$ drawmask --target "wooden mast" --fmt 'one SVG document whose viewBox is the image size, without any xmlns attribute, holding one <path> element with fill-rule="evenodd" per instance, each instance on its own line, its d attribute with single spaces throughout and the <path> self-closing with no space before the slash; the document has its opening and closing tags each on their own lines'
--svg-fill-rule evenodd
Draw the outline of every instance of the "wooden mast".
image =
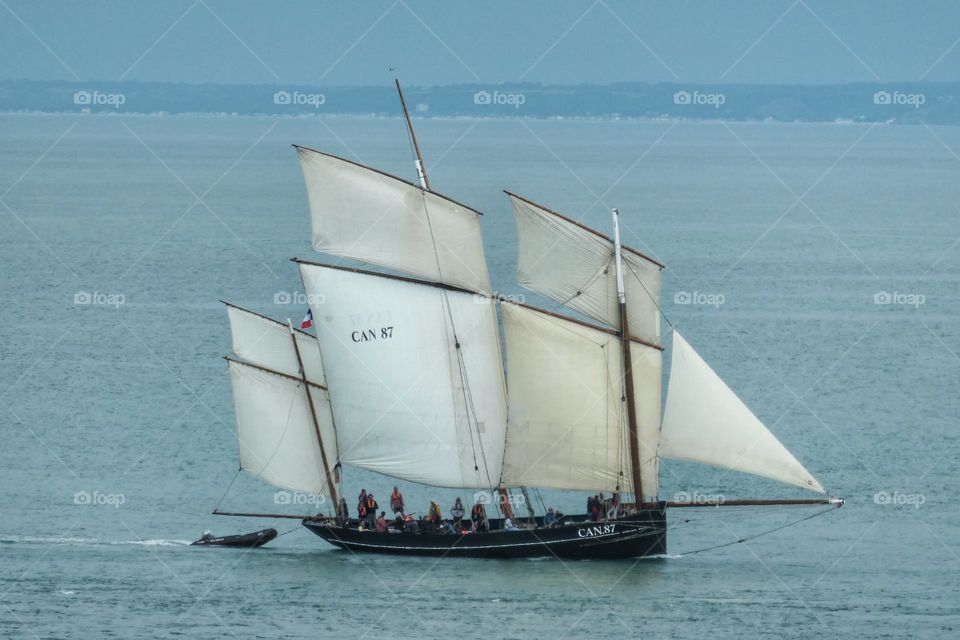
<svg viewBox="0 0 960 640">
<path fill-rule="evenodd" d="M 412 123 L 401 87 L 398 79 L 394 79 L 399 96 L 407 126 L 412 142 L 416 157 L 415 163 L 420 185 L 424 190 L 430 191 L 429 181 L 425 169 L 421 153 Z"/>
<path fill-rule="evenodd" d="M 624 376 L 624 388 L 628 420 L 631 476 L 634 492 L 634 502 L 637 509 L 642 506 L 644 498 L 640 470 L 640 449 L 635 407 L 634 386 L 627 310 L 622 269 L 622 262 L 619 223 L 619 212 L 615 207 L 612 211 L 614 230 L 614 248 L 618 299 L 621 324 L 620 338 Z"/>
<path fill-rule="evenodd" d="M 331 498 L 334 504 L 334 513 L 338 513 L 339 509 L 339 502 L 336 486 L 332 479 L 329 465 L 314 406 L 310 389 L 310 384 L 306 377 L 305 370 L 296 337 L 292 323 L 288 318 L 288 325 L 298 363 L 300 375 L 306 394 L 314 428 L 320 451 L 326 482 L 329 489 Z"/>
</svg>

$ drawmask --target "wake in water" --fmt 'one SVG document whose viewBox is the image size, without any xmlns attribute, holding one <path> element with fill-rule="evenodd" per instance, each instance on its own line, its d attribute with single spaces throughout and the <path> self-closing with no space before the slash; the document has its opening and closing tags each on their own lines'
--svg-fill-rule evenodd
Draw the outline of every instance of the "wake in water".
<svg viewBox="0 0 960 640">
<path fill-rule="evenodd" d="M 21 536 L 15 535 L 0 535 L 0 542 L 9 544 L 18 543 L 53 544 L 65 544 L 85 546 L 116 545 L 161 546 L 179 546 L 190 545 L 191 541 L 187 540 L 165 539 L 137 540 L 103 540 L 92 538 L 64 537 Z"/>
</svg>

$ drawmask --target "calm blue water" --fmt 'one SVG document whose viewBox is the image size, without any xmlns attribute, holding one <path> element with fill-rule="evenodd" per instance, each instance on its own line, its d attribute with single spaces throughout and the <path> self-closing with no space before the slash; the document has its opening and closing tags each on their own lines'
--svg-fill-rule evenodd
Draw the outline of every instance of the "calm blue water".
<svg viewBox="0 0 960 640">
<path fill-rule="evenodd" d="M 300 290 L 291 256 L 309 256 L 307 203 L 292 141 L 326 149 L 407 176 L 414 175 L 400 120 L 29 116 L 0 116 L 0 293 L 0 496 L 0 636 L 13 638 L 440 637 L 458 630 L 474 637 L 952 637 L 960 630 L 960 508 L 956 499 L 960 373 L 960 157 L 960 129 L 920 127 L 564 121 L 432 120 L 417 124 L 434 186 L 480 208 L 494 284 L 502 293 L 514 292 L 513 220 L 500 188 L 509 188 L 605 229 L 609 206 L 621 207 L 626 241 L 665 261 L 664 311 L 689 340 L 824 485 L 848 500 L 847 507 L 768 536 L 708 553 L 679 554 L 780 526 L 815 510 L 737 509 L 672 513 L 671 558 L 636 562 L 480 561 L 358 557 L 334 550 L 292 521 L 225 519 L 208 515 L 225 494 L 223 509 L 299 512 L 275 503 L 273 489 L 237 472 L 230 391 L 222 356 L 230 350 L 222 298 L 275 316 L 300 318 L 305 306 L 273 304 L 276 293 Z M 795 496 L 793 490 L 763 480 L 675 463 L 664 465 L 662 496 L 684 491 L 738 497 Z M 254 553 L 183 546 L 206 529 L 233 534 L 268 526 L 291 532 Z M 408 504 L 425 508 L 431 498 L 450 504 L 455 493 L 404 484 Z M 388 494 L 391 480 L 350 470 L 346 487 Z M 583 495 L 543 491 L 543 499 L 570 512 L 582 510 Z M 673 296 L 682 293 L 723 304 L 676 304 Z M 893 304 L 874 304 L 885 291 Z"/>
</svg>

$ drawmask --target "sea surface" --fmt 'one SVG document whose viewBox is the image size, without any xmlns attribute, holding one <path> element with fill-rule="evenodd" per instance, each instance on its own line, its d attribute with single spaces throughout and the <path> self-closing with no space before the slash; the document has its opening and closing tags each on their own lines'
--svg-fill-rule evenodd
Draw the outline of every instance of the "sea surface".
<svg viewBox="0 0 960 640">
<path fill-rule="evenodd" d="M 751 537 L 815 514 L 820 508 L 721 508 L 671 511 L 668 557 L 638 561 L 492 561 L 359 556 L 333 549 L 291 520 L 226 518 L 209 515 L 215 509 L 302 514 L 314 507 L 238 472 L 232 401 L 223 355 L 231 350 L 222 298 L 278 318 L 298 320 L 306 310 L 292 256 L 312 258 L 305 190 L 292 142 L 323 149 L 413 179 L 409 145 L 400 119 L 1 115 L 0 137 L 0 638 L 543 638 L 947 638 L 960 636 L 960 429 L 960 129 L 947 127 L 646 121 L 429 119 L 416 122 L 433 187 L 479 208 L 494 287 L 516 295 L 514 228 L 504 187 L 607 230 L 610 206 L 621 210 L 625 241 L 665 262 L 663 313 L 811 472 L 847 506 L 759 537 Z M 774 482 L 682 463 L 663 463 L 661 496 L 801 497 L 801 492 Z M 188 547 L 202 532 L 239 533 L 271 526 L 284 534 L 266 548 L 252 551 Z M 403 483 L 408 505 L 423 512 L 432 498 L 448 509 L 457 492 Z M 386 500 L 391 479 L 347 469 L 344 486 L 351 497 L 364 487 Z M 542 490 L 533 501 L 582 513 L 584 494 Z"/>
</svg>

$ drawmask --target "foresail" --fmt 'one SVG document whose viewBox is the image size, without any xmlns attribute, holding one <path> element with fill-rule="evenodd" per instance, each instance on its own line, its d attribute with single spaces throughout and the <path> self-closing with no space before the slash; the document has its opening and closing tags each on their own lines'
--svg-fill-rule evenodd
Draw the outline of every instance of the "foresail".
<svg viewBox="0 0 960 640">
<path fill-rule="evenodd" d="M 633 493 L 627 435 L 620 340 L 616 333 L 528 307 L 505 302 L 501 303 L 507 347 L 509 416 L 502 481 L 508 486 L 536 486 L 562 489 Z M 657 444 L 660 410 L 661 351 L 633 342 L 634 380 L 642 456 L 641 479 L 644 495 L 657 495 Z"/>
<path fill-rule="evenodd" d="M 620 320 L 612 242 L 608 237 L 586 228 L 572 220 L 521 197 L 507 192 L 513 207 L 517 228 L 519 252 L 518 257 L 518 280 L 521 285 L 619 330 Z M 623 252 L 624 280 L 631 335 L 657 346 L 660 342 L 660 316 L 659 307 L 662 265 L 625 246 Z"/>
<path fill-rule="evenodd" d="M 773 435 L 679 334 L 674 331 L 670 377 L 661 433 L 660 457 L 693 461 L 765 477 L 823 493 L 824 488 Z"/>
<path fill-rule="evenodd" d="M 495 306 L 491 298 L 428 283 L 375 273 L 300 262 L 305 289 L 315 300 L 313 314 L 331 395 L 342 462 L 391 476 L 435 486 L 466 488 L 491 488 L 500 478 L 506 423 L 506 399 Z"/>
<path fill-rule="evenodd" d="M 480 230 L 478 212 L 437 193 L 428 191 L 394 176 L 335 156 L 297 146 L 307 188 L 311 213 L 314 250 L 383 266 L 436 282 L 485 293 L 491 291 Z"/>
<path fill-rule="evenodd" d="M 330 496 L 330 489 L 325 479 L 321 454 L 303 383 L 297 379 L 230 359 L 229 368 L 235 404 L 241 468 L 275 486 L 289 490 Z M 319 387 L 312 387 L 311 394 L 317 416 L 330 416 L 327 392 Z M 336 438 L 331 420 L 320 419 L 321 436 L 325 443 L 336 444 Z"/>
<path fill-rule="evenodd" d="M 299 365 L 288 325 L 236 306 L 226 303 L 231 332 L 233 352 L 245 361 L 295 377 L 300 377 Z M 325 380 L 319 347 L 315 337 L 299 330 L 294 331 L 307 379 L 321 386 L 325 386 Z"/>
</svg>

